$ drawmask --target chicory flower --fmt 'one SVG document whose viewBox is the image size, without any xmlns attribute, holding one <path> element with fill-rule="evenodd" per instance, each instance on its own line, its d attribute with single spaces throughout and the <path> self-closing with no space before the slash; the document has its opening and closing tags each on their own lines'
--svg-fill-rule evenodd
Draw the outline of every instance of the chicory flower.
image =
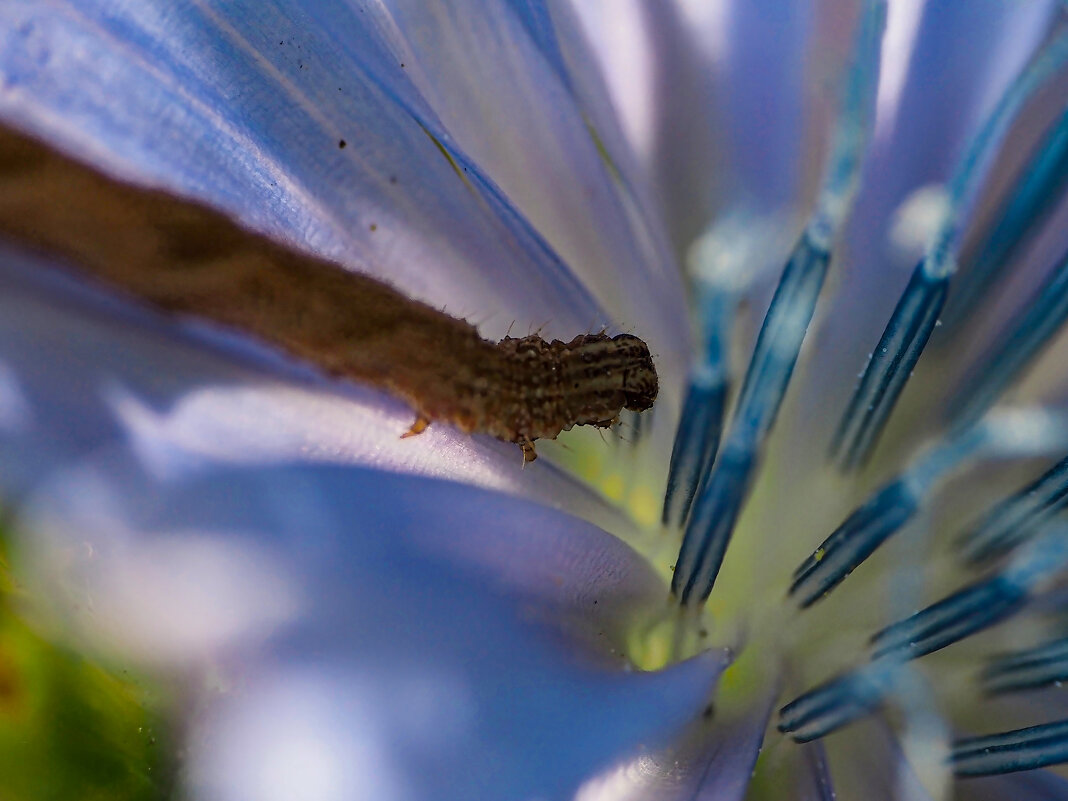
<svg viewBox="0 0 1068 801">
<path fill-rule="evenodd" d="M 982 685 L 960 678 L 991 650 L 950 651 L 932 667 L 906 661 L 1032 606 L 1059 609 L 1055 595 L 1038 594 L 1062 559 L 1058 530 L 1009 542 L 990 519 L 966 540 L 972 558 L 1012 551 L 997 571 L 927 612 L 911 613 L 964 583 L 965 568 L 927 539 L 969 508 L 1006 497 L 999 515 L 1050 516 L 1064 468 L 1057 466 L 1013 502 L 1010 477 L 986 474 L 940 490 L 946 476 L 996 455 L 1059 458 L 1067 443 L 1055 412 L 996 409 L 971 426 L 938 409 L 967 339 L 1009 332 L 997 375 L 1018 376 L 1019 337 L 1036 329 L 1007 310 L 974 322 L 1001 266 L 980 284 L 895 408 L 910 369 L 882 373 L 880 338 L 941 313 L 911 314 L 910 262 L 956 208 L 938 189 L 1008 93 L 1026 108 L 1005 116 L 982 159 L 1012 177 L 1022 166 L 997 156 L 997 141 L 1042 146 L 1059 87 L 1046 75 L 1033 93 L 1013 82 L 1056 46 L 1057 4 L 984 2 L 979 9 L 900 1 L 858 9 L 851 4 L 359 2 L 12 2 L 0 8 L 0 119 L 116 176 L 207 202 L 266 235 L 372 275 L 501 337 L 515 325 L 565 339 L 606 326 L 640 334 L 655 352 L 663 390 L 652 420 L 629 421 L 620 444 L 572 437 L 569 451 L 544 449 L 630 513 L 630 517 L 545 460 L 524 469 L 515 448 L 439 426 L 402 441 L 412 412 L 377 391 L 329 379 L 233 332 L 163 316 L 101 289 L 20 242 L 4 242 L 0 267 L 0 497 L 17 539 L 19 573 L 82 649 L 163 677 L 182 730 L 176 776 L 194 798 L 648 798 L 833 797 L 832 782 L 867 799 L 946 794 L 950 773 L 998 773 L 997 751 L 1028 741 L 1021 768 L 1047 763 L 1063 735 L 1053 729 L 949 745 L 966 730 L 993 732 L 1058 719 L 1034 705 L 981 700 Z M 685 505 L 661 505 L 677 429 L 705 447 Z M 960 784 L 964 795 L 1064 794 L 1059 778 L 1041 772 Z M 802 292 L 768 297 L 800 231 L 808 247 Z M 1030 243 L 1062 187 L 1048 179 L 1019 226 L 1008 233 Z M 1032 284 L 1064 243 L 1049 225 L 1021 262 Z M 718 387 L 720 409 L 695 430 L 685 388 Z M 1012 685 L 1034 660 L 1020 653 L 990 666 L 986 684 Z M 1043 648 L 1040 624 L 1028 614 L 998 645 Z M 682 264 L 689 264 L 701 340 L 693 355 Z M 1005 206 L 976 203 L 975 249 Z M 736 351 L 751 352 L 746 327 L 760 347 L 739 393 Z M 977 193 L 1020 203 L 1018 183 Z M 911 527 L 868 564 L 858 564 L 907 523 Z M 798 747 L 767 729 L 770 721 L 799 740 L 827 740 Z M 888 715 L 829 734 L 879 709 Z"/>
</svg>

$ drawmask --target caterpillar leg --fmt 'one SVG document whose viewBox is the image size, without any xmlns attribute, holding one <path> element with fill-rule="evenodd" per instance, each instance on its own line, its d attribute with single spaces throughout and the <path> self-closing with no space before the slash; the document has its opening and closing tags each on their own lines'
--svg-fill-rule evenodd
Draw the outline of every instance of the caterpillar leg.
<svg viewBox="0 0 1068 801">
<path fill-rule="evenodd" d="M 534 443 L 532 440 L 524 438 L 523 440 L 519 442 L 523 455 L 524 465 L 533 462 L 537 457 Z"/>
<path fill-rule="evenodd" d="M 424 432 L 430 424 L 430 420 L 426 417 L 420 414 L 419 414 L 407 432 L 401 435 L 401 438 L 408 438 L 416 436 Z"/>
</svg>

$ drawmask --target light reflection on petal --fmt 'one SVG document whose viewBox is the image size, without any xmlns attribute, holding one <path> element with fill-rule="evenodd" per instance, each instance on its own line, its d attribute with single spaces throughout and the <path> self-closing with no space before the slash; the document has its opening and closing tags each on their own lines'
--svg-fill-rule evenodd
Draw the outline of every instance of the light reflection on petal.
<svg viewBox="0 0 1068 801">
<path fill-rule="evenodd" d="M 628 3 L 580 3 L 580 13 L 618 104 L 628 116 L 628 127 L 663 202 L 676 249 L 680 252 L 712 221 L 713 211 L 734 210 L 761 216 L 792 211 L 799 197 L 810 141 L 805 135 L 804 104 L 809 100 L 805 62 L 812 25 L 814 3 L 752 3 L 727 1 L 691 2 L 638 0 Z"/>
<path fill-rule="evenodd" d="M 209 715 L 192 736 L 193 745 L 191 786 L 200 797 L 223 799 L 254 798 L 260 801 L 289 801 L 295 797 L 311 801 L 406 801 L 414 796 L 396 756 L 397 745 L 376 734 L 370 721 L 387 719 L 396 712 L 382 696 L 382 688 L 354 683 L 351 676 L 322 676 L 311 670 L 295 669 L 258 677 L 240 696 Z M 456 736 L 456 722 L 434 707 L 422 709 L 428 718 L 438 718 L 444 735 Z M 406 703 L 402 678 L 389 687 L 389 697 Z M 449 712 L 463 711 L 464 697 L 459 692 L 451 700 Z"/>
<path fill-rule="evenodd" d="M 721 722 L 713 714 L 689 727 L 670 748 L 641 755 L 588 782 L 576 797 L 576 801 L 740 801 L 745 797 L 753 769 L 762 744 L 772 701 L 770 697 L 754 701 L 746 713 Z"/>
</svg>

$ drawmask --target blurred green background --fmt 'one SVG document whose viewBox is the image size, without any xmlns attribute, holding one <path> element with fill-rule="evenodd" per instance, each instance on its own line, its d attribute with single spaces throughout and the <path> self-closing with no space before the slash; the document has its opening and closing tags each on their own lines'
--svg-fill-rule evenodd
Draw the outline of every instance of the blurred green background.
<svg viewBox="0 0 1068 801">
<path fill-rule="evenodd" d="M 175 772 L 174 753 L 168 746 L 159 694 L 146 682 L 119 666 L 104 666 L 35 632 L 28 620 L 32 602 L 13 578 L 9 560 L 9 539 L 0 526 L 0 801 L 125 801 L 172 798 Z"/>
</svg>

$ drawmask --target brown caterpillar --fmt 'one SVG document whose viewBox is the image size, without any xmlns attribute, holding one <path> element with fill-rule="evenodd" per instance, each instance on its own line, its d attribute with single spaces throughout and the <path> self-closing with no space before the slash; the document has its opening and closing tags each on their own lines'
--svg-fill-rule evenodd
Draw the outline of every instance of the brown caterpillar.
<svg viewBox="0 0 1068 801">
<path fill-rule="evenodd" d="M 657 396 L 658 378 L 647 345 L 635 336 L 580 335 L 568 343 L 536 337 L 506 338 L 495 344 L 482 339 L 472 325 L 412 300 L 383 283 L 287 247 L 245 229 L 220 212 L 168 194 L 123 183 L 0 124 L 0 236 L 57 257 L 101 281 L 167 311 L 195 315 L 253 334 L 332 373 L 380 387 L 410 402 L 418 416 L 408 435 L 421 432 L 431 421 L 449 422 L 467 433 L 481 432 L 522 445 L 527 461 L 534 458 L 533 440 L 553 437 L 575 425 L 609 426 L 624 408 L 640 412 L 650 407 Z"/>
<path fill-rule="evenodd" d="M 453 423 L 466 432 L 483 432 L 521 445 L 527 462 L 536 458 L 532 441 L 539 438 L 552 438 L 576 425 L 609 426 L 616 421 L 621 410 L 643 411 L 651 407 L 658 393 L 658 379 L 647 345 L 637 337 L 625 334 L 609 337 L 602 333 L 576 336 L 571 342 L 547 341 L 538 336 L 506 337 L 497 344 L 493 355 L 459 367 L 459 378 L 445 394 L 429 393 L 411 401 L 421 414 L 410 433 L 418 433 L 432 420 L 439 419 Z"/>
</svg>

